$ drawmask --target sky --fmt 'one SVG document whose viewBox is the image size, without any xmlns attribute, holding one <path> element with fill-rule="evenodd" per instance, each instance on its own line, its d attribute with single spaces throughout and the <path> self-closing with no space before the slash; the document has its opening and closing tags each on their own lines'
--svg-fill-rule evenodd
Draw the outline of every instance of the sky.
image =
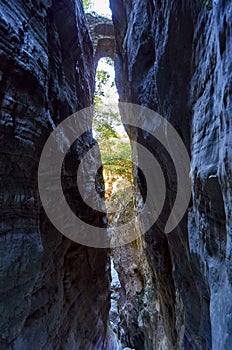
<svg viewBox="0 0 232 350">
<path fill-rule="evenodd" d="M 99 14 L 100 15 L 106 15 L 108 17 L 112 17 L 112 15 L 111 11 L 109 7 L 109 0 L 92 0 L 92 4 L 90 10 L 95 12 Z"/>
</svg>

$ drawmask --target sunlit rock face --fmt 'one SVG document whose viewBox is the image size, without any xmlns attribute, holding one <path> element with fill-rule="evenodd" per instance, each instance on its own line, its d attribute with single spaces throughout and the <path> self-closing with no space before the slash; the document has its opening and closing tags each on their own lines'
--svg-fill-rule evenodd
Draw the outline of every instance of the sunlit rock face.
<svg viewBox="0 0 232 350">
<path fill-rule="evenodd" d="M 57 124 L 76 111 L 92 104 L 94 85 L 94 73 L 93 50 L 81 1 L 68 0 L 64 1 L 1 1 L 0 8 L 1 19 L 0 23 L 1 41 L 0 63 L 1 91 L 1 113 L 0 120 L 1 136 L 0 151 L 1 155 L 0 178 L 1 207 L 0 264 L 0 349 L 102 349 L 105 339 L 109 306 L 110 263 L 107 251 L 88 248 L 70 241 L 58 232 L 51 224 L 41 206 L 38 193 L 37 180 L 37 171 L 40 155 L 46 139 Z M 79 143 L 74 145 L 68 155 L 64 170 L 66 177 L 64 189 L 74 210 L 83 212 L 79 198 L 75 194 L 76 174 L 73 168 L 85 151 L 95 143 L 90 133 L 83 136 Z M 94 215 L 92 219 L 93 223 L 101 221 L 101 217 Z M 88 211 L 82 215 L 89 217 Z"/>
<path fill-rule="evenodd" d="M 108 18 L 98 15 L 95 13 L 87 13 L 86 16 L 88 21 L 90 33 L 93 41 L 94 52 L 94 56 L 95 68 L 96 68 L 99 60 L 104 57 L 110 57 L 114 61 L 115 49 L 115 41 L 114 28 L 112 20 Z"/>
<path fill-rule="evenodd" d="M 232 321 L 231 250 L 232 174 L 231 170 L 232 158 L 232 130 L 231 115 L 232 71 L 231 67 L 232 47 L 232 30 L 231 25 L 232 7 L 230 1 L 164 1 L 160 2 L 147 0 L 141 1 L 111 0 L 116 39 L 116 77 L 120 100 L 144 105 L 158 112 L 172 123 L 182 138 L 191 157 L 192 200 L 184 218 L 177 228 L 167 236 L 163 232 L 164 224 L 168 217 L 176 194 L 175 172 L 170 165 L 170 161 L 157 143 L 142 132 L 135 133 L 129 129 L 130 136 L 138 140 L 152 151 L 159 161 L 164 171 L 168 193 L 163 213 L 157 222 L 145 236 L 146 245 L 145 250 L 152 274 L 159 314 L 159 319 L 157 323 L 150 321 L 150 325 L 155 331 L 162 323 L 164 331 L 163 337 L 152 340 L 156 345 L 155 349 L 207 349 L 222 350 L 231 348 L 232 338 Z M 136 173 L 143 196 L 146 189 L 144 179 Z M 145 331 L 141 327 L 138 331 L 142 340 L 141 332 Z M 142 349 L 141 345 L 135 345 L 135 349 Z M 148 350 L 153 346 L 142 345 Z M 129 270 L 126 275 L 130 284 Z M 138 254 L 144 254 L 142 250 L 138 250 Z M 154 337 L 160 332 L 154 332 Z"/>
</svg>

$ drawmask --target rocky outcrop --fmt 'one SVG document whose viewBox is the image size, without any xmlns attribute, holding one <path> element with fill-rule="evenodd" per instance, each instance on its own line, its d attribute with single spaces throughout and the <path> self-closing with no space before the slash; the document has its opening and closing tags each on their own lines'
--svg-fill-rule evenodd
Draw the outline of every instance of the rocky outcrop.
<svg viewBox="0 0 232 350">
<path fill-rule="evenodd" d="M 118 300 L 117 302 L 120 321 L 117 325 L 118 337 L 124 346 L 129 346 L 133 349 L 157 349 L 161 340 L 165 345 L 165 336 L 162 322 L 159 318 L 159 306 L 157 302 L 156 287 L 152 279 L 152 272 L 145 255 L 144 250 L 144 244 L 143 240 L 139 239 L 123 247 L 115 248 L 113 252 L 113 258 L 115 262 L 115 267 L 118 273 L 121 287 L 118 292 Z"/>
<path fill-rule="evenodd" d="M 177 228 L 167 236 L 162 232 L 176 194 L 175 172 L 170 165 L 170 160 L 157 141 L 140 131 L 136 133 L 129 129 L 130 136 L 146 146 L 156 157 L 164 170 L 168 194 L 162 214 L 157 222 L 145 236 L 147 258 L 152 271 L 160 320 L 157 324 L 150 321 L 151 326 L 156 331 L 161 321 L 164 328 L 164 337 L 152 341 L 156 344 L 155 349 L 210 349 L 219 350 L 230 349 L 232 340 L 232 325 L 231 247 L 231 193 L 232 189 L 231 152 L 232 129 L 230 112 L 232 108 L 231 101 L 232 86 L 231 63 L 232 52 L 231 39 L 232 34 L 231 21 L 232 9 L 230 1 L 165 1 L 161 2 L 149 0 L 139 1 L 111 0 L 116 39 L 116 54 L 115 59 L 117 86 L 121 100 L 144 105 L 158 112 L 172 123 L 182 138 L 191 157 L 192 197 L 187 213 Z M 144 197 L 146 190 L 146 184 L 140 173 L 135 173 Z M 144 343 L 134 347 L 137 349 L 153 349 Z M 138 159 L 143 156 L 138 153 Z"/>
<path fill-rule="evenodd" d="M 95 13 L 87 13 L 86 16 L 88 21 L 90 33 L 93 41 L 94 52 L 94 56 L 95 68 L 97 68 L 97 64 L 99 60 L 104 57 L 110 57 L 114 61 L 115 49 L 115 39 L 114 28 L 112 20 L 106 17 L 100 16 Z"/>
<path fill-rule="evenodd" d="M 80 246 L 61 235 L 51 224 L 41 206 L 38 193 L 37 178 L 37 171 L 40 155 L 46 139 L 57 124 L 76 111 L 88 106 L 92 103 L 94 86 L 94 72 L 93 51 L 81 0 L 29 1 L 15 1 L 11 2 L 3 0 L 0 5 L 1 20 L 0 24 L 1 42 L 0 62 L 1 93 L 0 97 L 1 109 L 0 125 L 1 129 L 0 146 L 1 160 L 0 173 L 1 215 L 0 238 L 1 242 L 0 249 L 1 258 L 0 265 L 0 311 L 0 349 L 100 349 L 104 347 L 110 303 L 109 287 L 110 279 L 110 264 L 107 251 Z M 65 163 L 65 194 L 75 193 L 76 176 L 72 169 L 83 155 L 95 142 L 89 132 L 73 146 Z M 75 210 L 82 211 L 81 203 L 78 195 L 72 195 L 70 202 Z M 98 214 L 91 218 L 96 221 L 102 220 Z M 85 216 L 90 216 L 86 211 Z"/>
</svg>

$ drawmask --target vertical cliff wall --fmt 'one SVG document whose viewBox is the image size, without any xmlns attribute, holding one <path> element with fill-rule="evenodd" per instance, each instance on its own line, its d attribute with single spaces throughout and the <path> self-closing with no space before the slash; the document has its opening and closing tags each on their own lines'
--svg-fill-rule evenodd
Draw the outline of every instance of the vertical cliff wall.
<svg viewBox="0 0 232 350">
<path fill-rule="evenodd" d="M 101 349 L 104 345 L 109 307 L 109 268 L 108 253 L 104 250 L 92 249 L 73 243 L 56 231 L 44 213 L 38 195 L 37 172 L 40 155 L 46 139 L 57 124 L 76 111 L 90 105 L 93 97 L 94 79 L 93 49 L 81 0 L 20 1 L 8 1 L 2 0 L 0 6 L 1 21 L 0 26 L 1 40 L 0 49 L 0 77 L 1 81 L 0 100 L 1 107 L 0 124 L 0 152 L 1 156 L 0 175 L 1 220 L 0 233 L 0 304 L 0 349 Z M 93 145 L 94 141 L 90 133 L 83 136 L 69 153 L 67 162 L 65 190 L 67 195 L 75 193 L 75 171 L 70 170 L 87 149 Z M 71 195 L 70 202 L 75 209 L 81 211 L 81 204 L 77 196 Z M 100 217 L 96 216 L 92 220 L 100 221 Z"/>
<path fill-rule="evenodd" d="M 152 138 L 140 131 L 129 130 L 130 136 L 148 147 L 158 159 L 165 174 L 168 195 L 162 216 L 145 236 L 146 246 L 146 255 L 151 268 L 153 281 L 156 292 L 156 305 L 159 318 L 158 323 L 150 322 L 155 332 L 153 343 L 153 349 L 210 349 L 219 350 L 230 349 L 232 341 L 231 262 L 231 193 L 232 189 L 231 156 L 232 137 L 231 112 L 232 74 L 231 76 L 232 38 L 231 21 L 232 9 L 230 1 L 161 1 L 111 0 L 116 39 L 116 77 L 120 100 L 140 104 L 155 110 L 171 122 L 183 140 L 191 158 L 192 196 L 187 213 L 177 228 L 167 236 L 163 232 L 164 224 L 170 212 L 176 193 L 175 173 L 170 164 L 170 160 L 158 143 Z M 141 185 L 142 194 L 147 189 L 144 180 L 139 173 L 135 175 Z M 131 344 L 137 349 L 150 348 L 135 342 Z M 160 332 L 158 328 L 162 323 L 164 335 L 159 337 Z M 138 161 L 141 155 L 134 149 L 134 153 L 138 153 Z"/>
</svg>

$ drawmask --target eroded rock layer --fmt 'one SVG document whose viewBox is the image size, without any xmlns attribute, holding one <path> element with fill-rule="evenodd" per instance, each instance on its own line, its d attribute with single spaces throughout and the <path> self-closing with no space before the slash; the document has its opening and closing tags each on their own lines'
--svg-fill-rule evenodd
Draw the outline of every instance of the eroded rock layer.
<svg viewBox="0 0 232 350">
<path fill-rule="evenodd" d="M 145 1 L 111 0 L 116 39 L 116 77 L 120 100 L 140 104 L 155 110 L 171 122 L 183 140 L 191 158 L 192 198 L 185 216 L 177 228 L 167 236 L 163 232 L 164 224 L 168 217 L 176 194 L 175 171 L 170 166 L 170 160 L 158 143 L 148 135 L 140 131 L 127 130 L 131 137 L 145 145 L 156 156 L 164 170 L 168 194 L 163 215 L 145 236 L 145 252 L 152 271 L 159 322 L 149 321 L 154 330 L 153 349 L 200 349 L 230 350 L 232 341 L 232 295 L 231 276 L 232 190 L 232 126 L 231 122 L 232 66 L 232 28 L 231 24 L 232 8 L 230 1 Z M 143 339 L 144 329 L 140 326 L 135 315 L 138 331 L 133 330 L 134 336 L 128 331 L 129 344 L 136 349 L 152 349 Z M 136 175 L 144 196 L 146 186 L 143 177 L 138 172 Z M 130 272 L 124 272 L 120 279 L 125 281 Z M 159 328 L 162 323 L 164 335 L 159 338 Z M 138 248 L 137 253 L 142 255 L 144 250 Z M 135 335 L 140 337 L 136 343 Z M 141 119 L 141 125 L 146 122 Z M 138 152 L 138 161 L 141 156 Z"/>
<path fill-rule="evenodd" d="M 43 210 L 38 196 L 37 171 L 40 155 L 46 139 L 57 124 L 76 111 L 90 105 L 93 97 L 94 79 L 93 49 L 81 0 L 20 1 L 10 1 L 2 0 L 0 4 L 0 28 L 1 37 L 0 66 L 1 90 L 0 100 L 1 106 L 0 125 L 1 129 L 0 146 L 1 159 L 0 174 L 1 217 L 0 236 L 0 303 L 0 349 L 100 349 L 104 346 L 109 308 L 109 283 L 110 267 L 107 251 L 102 249 L 92 249 L 77 244 L 64 237 L 52 226 Z M 74 145 L 67 158 L 65 171 L 66 181 L 64 188 L 67 196 L 75 190 L 75 171 L 70 170 L 94 142 L 90 133 L 86 133 L 78 143 Z M 79 197 L 71 195 L 71 205 L 89 219 L 89 212 L 83 213 Z M 101 216 L 91 216 L 91 221 L 101 222 Z"/>
</svg>

